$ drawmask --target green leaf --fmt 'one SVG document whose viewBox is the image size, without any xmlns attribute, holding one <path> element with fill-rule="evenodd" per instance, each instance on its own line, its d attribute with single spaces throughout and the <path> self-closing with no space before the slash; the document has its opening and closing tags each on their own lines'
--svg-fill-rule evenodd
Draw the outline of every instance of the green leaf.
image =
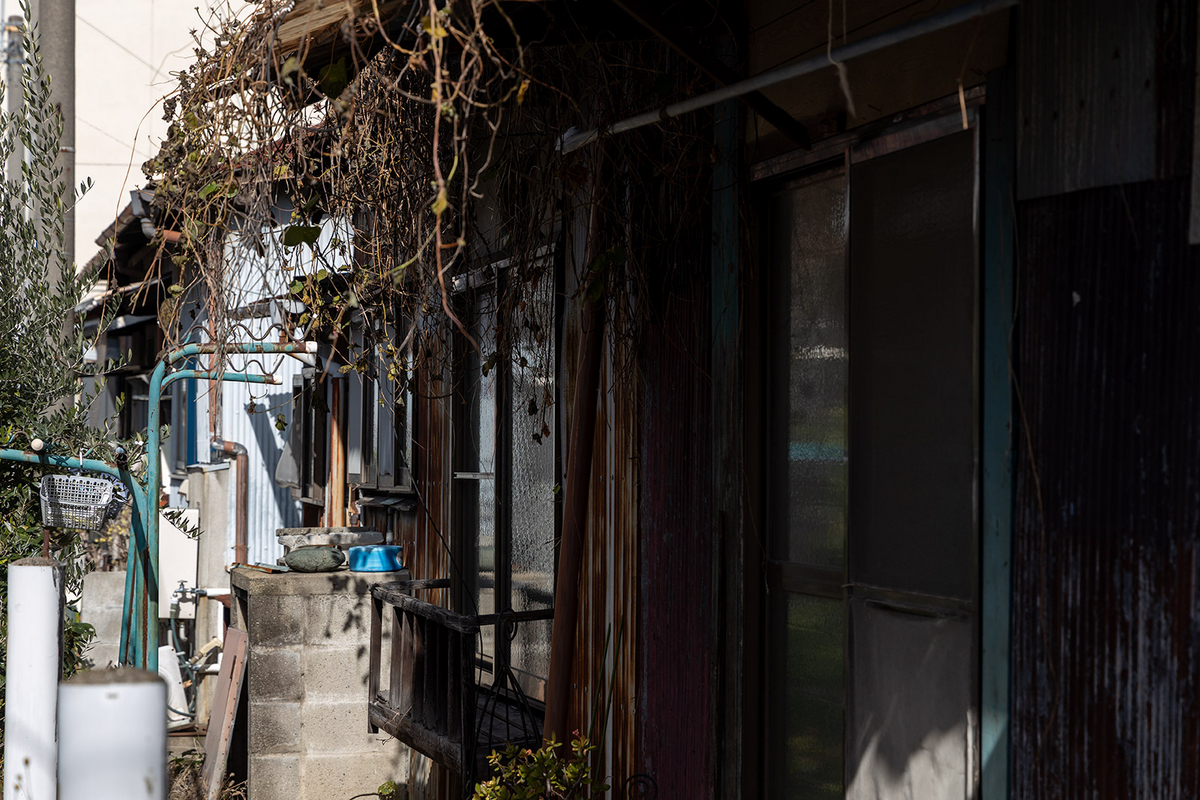
<svg viewBox="0 0 1200 800">
<path fill-rule="evenodd" d="M 439 216 L 448 208 L 448 201 L 446 193 L 444 189 L 442 189 L 432 204 L 431 209 L 435 215 Z"/>
<path fill-rule="evenodd" d="M 344 56 L 323 69 L 319 75 L 318 88 L 323 94 L 330 98 L 338 98 L 348 85 L 348 80 L 345 60 Z"/>
<path fill-rule="evenodd" d="M 216 182 L 210 182 L 200 190 L 198 194 L 201 199 L 205 199 L 220 189 L 221 185 Z"/>
<path fill-rule="evenodd" d="M 318 240 L 321 230 L 319 226 L 312 226 L 292 225 L 285 229 L 282 240 L 283 246 L 292 247 L 301 244 L 313 244 Z"/>
</svg>

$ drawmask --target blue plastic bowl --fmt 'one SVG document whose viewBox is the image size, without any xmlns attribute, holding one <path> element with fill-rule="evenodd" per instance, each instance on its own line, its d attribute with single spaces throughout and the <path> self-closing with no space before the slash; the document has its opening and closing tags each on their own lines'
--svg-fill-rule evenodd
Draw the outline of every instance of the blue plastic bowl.
<svg viewBox="0 0 1200 800">
<path fill-rule="evenodd" d="M 363 545 L 349 548 L 349 570 L 356 572 L 389 572 L 403 569 L 401 558 L 402 554 L 402 547 L 394 545 Z"/>
</svg>

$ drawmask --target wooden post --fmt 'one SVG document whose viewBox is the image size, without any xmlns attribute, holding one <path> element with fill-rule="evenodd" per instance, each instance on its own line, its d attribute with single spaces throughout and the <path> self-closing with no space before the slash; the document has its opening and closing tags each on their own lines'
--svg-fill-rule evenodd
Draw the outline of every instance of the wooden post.
<svg viewBox="0 0 1200 800">
<path fill-rule="evenodd" d="M 601 144 L 596 151 L 586 253 L 587 265 L 578 287 L 580 297 L 586 297 L 581 316 L 582 341 L 575 381 L 568 446 L 568 460 L 564 494 L 564 513 L 558 557 L 550 665 L 546 693 L 546 711 L 543 730 L 544 741 L 566 742 L 579 602 L 579 577 L 587 519 L 599 384 L 606 316 L 605 291 L 590 292 L 592 281 L 605 281 L 607 277 L 595 269 L 601 242 L 601 192 L 603 185 L 604 148 Z"/>
<path fill-rule="evenodd" d="M 599 378 L 605 322 L 604 304 L 602 296 L 587 303 L 582 314 L 583 339 L 573 401 L 564 504 L 565 508 L 559 555 L 552 640 L 543 737 L 563 742 L 566 736 L 579 602 L 579 575 L 587 517 Z"/>
</svg>

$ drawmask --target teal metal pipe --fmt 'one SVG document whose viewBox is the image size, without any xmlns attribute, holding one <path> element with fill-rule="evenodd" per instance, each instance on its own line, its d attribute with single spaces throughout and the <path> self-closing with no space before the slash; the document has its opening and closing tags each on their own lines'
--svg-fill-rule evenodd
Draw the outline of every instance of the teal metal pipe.
<svg viewBox="0 0 1200 800">
<path fill-rule="evenodd" d="M 238 373 L 218 373 L 184 370 L 167 377 L 168 366 L 191 356 L 218 352 L 249 354 L 279 354 L 316 353 L 316 344 L 311 342 L 291 343 L 266 343 L 252 342 L 219 346 L 215 344 L 190 344 L 169 352 L 156 366 L 150 380 L 149 393 L 149 419 L 147 435 L 147 474 L 146 497 L 148 501 L 146 524 L 147 553 L 144 588 L 139 603 L 144 610 L 139 619 L 140 624 L 136 633 L 141 649 L 144 668 L 157 672 L 157 653 L 159 524 L 158 501 L 161 483 L 159 456 L 161 445 L 160 407 L 162 388 L 177 379 L 191 378 L 266 383 L 270 380 L 265 376 L 248 376 Z"/>
<path fill-rule="evenodd" d="M 0 460 L 76 469 L 106 474 L 125 482 L 122 472 L 116 467 L 101 461 L 90 459 L 82 459 L 66 456 L 34 452 L 29 452 L 12 449 L 0 449 Z M 135 488 L 127 483 L 131 491 Z"/>
<path fill-rule="evenodd" d="M 145 664 L 141 640 L 134 635 L 130 620 L 141 618 L 133 606 L 137 598 L 145 596 L 144 587 L 145 564 L 148 554 L 146 523 L 148 516 L 148 502 L 144 488 L 139 485 L 137 490 L 133 493 L 133 512 L 131 516 L 131 538 L 127 563 L 127 570 L 118 661 L 122 664 Z"/>
<path fill-rule="evenodd" d="M 144 488 L 128 471 L 98 460 L 35 452 L 29 452 L 12 449 L 0 449 L 0 460 L 82 470 L 108 475 L 119 480 L 129 489 L 134 507 L 131 526 L 130 564 L 127 570 L 124 618 L 130 617 L 129 604 L 136 588 L 138 554 L 146 551 L 146 533 L 144 524 L 146 501 Z M 119 660 L 126 664 L 128 645 L 128 632 L 125 619 L 123 618 Z"/>
<path fill-rule="evenodd" d="M 178 380 L 216 380 L 228 382 L 239 382 L 278 385 L 279 381 L 271 376 L 251 375 L 240 373 L 233 373 L 187 370 L 181 370 L 165 377 L 160 388 L 164 389 Z"/>
</svg>

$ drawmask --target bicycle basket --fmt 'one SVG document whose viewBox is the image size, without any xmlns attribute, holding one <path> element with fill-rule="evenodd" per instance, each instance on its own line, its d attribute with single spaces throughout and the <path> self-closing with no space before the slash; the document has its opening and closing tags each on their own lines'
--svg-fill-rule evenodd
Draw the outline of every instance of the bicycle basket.
<svg viewBox="0 0 1200 800">
<path fill-rule="evenodd" d="M 43 476 L 40 485 L 40 498 L 43 526 L 95 530 L 101 527 L 112 498 L 113 488 L 111 483 L 103 479 L 69 475 L 54 474 Z"/>
</svg>

